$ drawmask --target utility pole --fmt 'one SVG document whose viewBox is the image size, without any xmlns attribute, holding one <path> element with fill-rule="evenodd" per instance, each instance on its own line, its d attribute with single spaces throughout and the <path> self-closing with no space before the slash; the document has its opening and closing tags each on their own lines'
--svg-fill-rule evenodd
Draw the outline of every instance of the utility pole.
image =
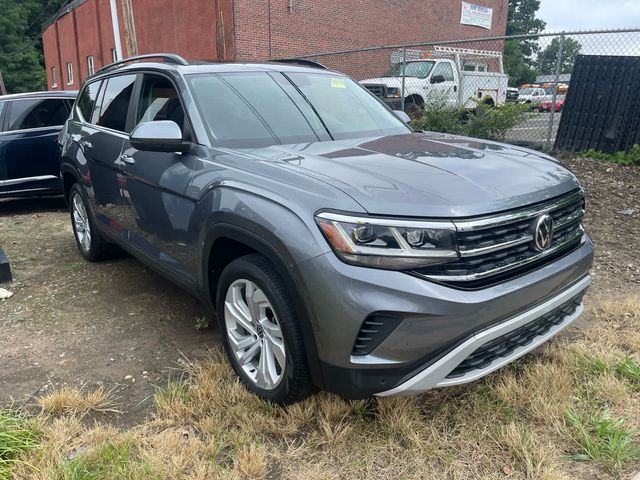
<svg viewBox="0 0 640 480">
<path fill-rule="evenodd" d="M 112 26 L 114 39 L 114 43 L 117 59 L 118 61 L 123 59 L 119 24 L 118 17 L 118 13 L 117 9 L 116 0 L 110 0 L 110 6 L 112 22 Z"/>
<path fill-rule="evenodd" d="M 2 72 L 1 70 L 0 73 L 0 95 L 6 95 L 7 93 L 3 77 Z"/>
<path fill-rule="evenodd" d="M 133 9 L 131 0 L 122 0 L 123 20 L 127 50 L 129 57 L 138 55 L 138 50 Z"/>
</svg>

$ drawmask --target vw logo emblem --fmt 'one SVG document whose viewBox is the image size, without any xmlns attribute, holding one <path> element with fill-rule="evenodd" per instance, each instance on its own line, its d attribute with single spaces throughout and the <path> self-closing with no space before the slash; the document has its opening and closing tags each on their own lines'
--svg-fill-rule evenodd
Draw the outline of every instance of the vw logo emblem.
<svg viewBox="0 0 640 480">
<path fill-rule="evenodd" d="M 542 251 L 548 248 L 551 244 L 553 237 L 554 225 L 554 221 L 551 215 L 545 213 L 536 220 L 534 228 L 534 239 L 533 243 L 536 250 Z"/>
</svg>

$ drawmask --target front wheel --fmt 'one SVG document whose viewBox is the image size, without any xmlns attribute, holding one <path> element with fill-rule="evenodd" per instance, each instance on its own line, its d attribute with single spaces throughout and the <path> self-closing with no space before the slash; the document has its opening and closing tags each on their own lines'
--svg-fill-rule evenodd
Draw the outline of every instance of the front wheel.
<svg viewBox="0 0 640 480">
<path fill-rule="evenodd" d="M 269 262 L 261 255 L 248 255 L 235 260 L 226 267 L 220 277 L 217 299 L 217 310 L 226 352 L 234 370 L 248 390 L 264 399 L 281 404 L 290 404 L 305 398 L 311 393 L 313 387 L 308 369 L 301 331 L 288 293 L 281 278 Z"/>
</svg>

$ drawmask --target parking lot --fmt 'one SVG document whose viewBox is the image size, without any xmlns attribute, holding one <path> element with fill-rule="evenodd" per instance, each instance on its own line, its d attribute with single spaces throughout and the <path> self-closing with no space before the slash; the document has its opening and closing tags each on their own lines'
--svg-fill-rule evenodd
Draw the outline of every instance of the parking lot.
<svg viewBox="0 0 640 480">
<path fill-rule="evenodd" d="M 536 148 L 540 148 L 546 145 L 549 123 L 551 114 L 548 112 L 531 112 L 526 115 L 526 119 L 507 133 L 505 140 L 510 143 L 530 146 Z M 554 113 L 554 120 L 551 139 L 551 147 L 554 144 L 562 113 Z"/>
</svg>

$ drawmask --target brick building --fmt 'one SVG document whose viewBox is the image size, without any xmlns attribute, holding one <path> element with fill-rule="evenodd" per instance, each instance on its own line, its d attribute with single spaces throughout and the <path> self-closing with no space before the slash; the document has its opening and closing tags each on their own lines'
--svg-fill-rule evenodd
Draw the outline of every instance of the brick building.
<svg viewBox="0 0 640 480">
<path fill-rule="evenodd" d="M 462 0 L 74 0 L 43 26 L 43 41 L 49 89 L 78 89 L 83 81 L 95 71 L 117 58 L 153 52 L 172 52 L 191 59 L 237 61 L 266 60 L 270 58 L 289 57 L 320 51 L 332 51 L 371 46 L 505 35 L 509 0 L 472 0 L 476 4 L 493 9 L 489 28 L 461 23 Z"/>
</svg>

